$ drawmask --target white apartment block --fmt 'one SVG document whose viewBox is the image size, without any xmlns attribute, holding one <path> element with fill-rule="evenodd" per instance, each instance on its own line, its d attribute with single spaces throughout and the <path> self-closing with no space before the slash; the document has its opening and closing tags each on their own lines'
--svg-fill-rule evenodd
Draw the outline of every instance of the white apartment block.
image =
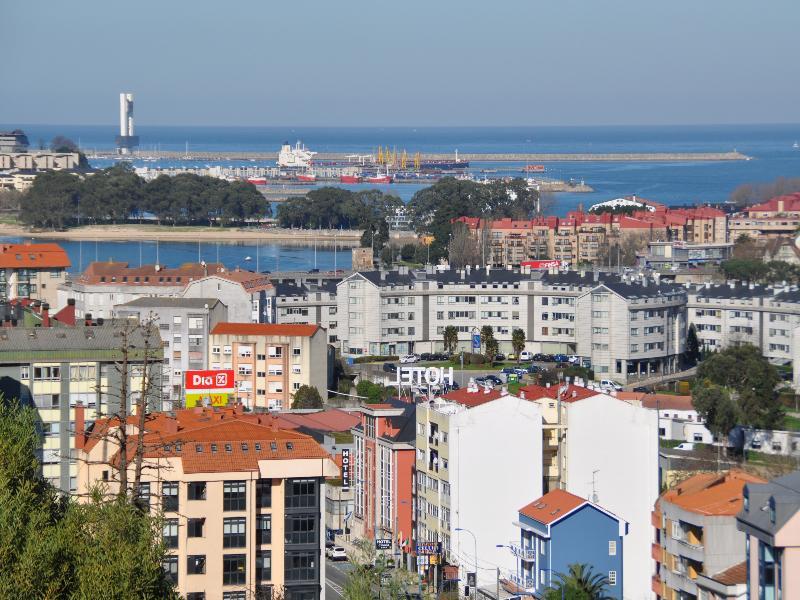
<svg viewBox="0 0 800 600">
<path fill-rule="evenodd" d="M 505 573 L 516 569 L 515 558 L 499 545 L 509 545 L 519 535 L 510 518 L 527 499 L 540 497 L 542 493 L 542 417 L 538 404 L 493 390 L 488 394 L 482 389 L 471 387 L 452 392 L 445 398 L 418 404 L 416 408 L 416 478 L 414 490 L 415 515 L 415 542 L 441 542 L 443 554 L 450 564 L 459 565 L 459 578 L 466 582 L 466 571 L 475 571 L 475 554 L 478 558 L 478 583 L 494 586 L 494 568 L 499 565 Z"/>
<path fill-rule="evenodd" d="M 329 343 L 337 345 L 338 337 L 337 280 L 326 280 L 319 284 L 301 281 L 279 282 L 273 282 L 275 295 L 272 299 L 272 311 L 269 322 L 281 324 L 302 323 L 317 324 L 328 331 Z"/>
<path fill-rule="evenodd" d="M 344 279 L 337 285 L 337 319 L 339 347 L 344 355 L 395 355 L 413 352 L 437 352 L 443 350 L 444 328 L 452 324 L 459 330 L 458 350 L 470 350 L 472 335 L 485 325 L 492 326 L 501 352 L 510 352 L 513 329 L 520 328 L 526 333 L 526 349 L 535 352 L 577 354 L 591 361 L 597 375 L 610 377 L 625 382 L 660 373 L 670 373 L 679 369 L 679 359 L 685 348 L 686 326 L 686 289 L 642 278 L 636 279 L 589 272 L 544 273 L 502 269 L 467 269 L 460 270 L 427 271 L 356 272 Z"/>
<path fill-rule="evenodd" d="M 777 364 L 786 364 L 793 361 L 795 331 L 800 325 L 800 290 L 795 286 L 778 285 L 767 286 L 729 282 L 725 284 L 713 285 L 709 284 L 688 289 L 688 321 L 694 324 L 701 347 L 712 351 L 747 343 L 757 346 L 770 361 Z"/>
</svg>

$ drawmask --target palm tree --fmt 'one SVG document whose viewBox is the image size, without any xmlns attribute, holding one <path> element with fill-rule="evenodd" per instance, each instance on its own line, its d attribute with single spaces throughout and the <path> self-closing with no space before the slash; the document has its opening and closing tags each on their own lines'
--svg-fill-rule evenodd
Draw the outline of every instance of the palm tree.
<svg viewBox="0 0 800 600">
<path fill-rule="evenodd" d="M 446 353 L 451 354 L 456 350 L 458 343 L 458 331 L 456 327 L 452 325 L 449 325 L 445 327 L 443 334 L 444 349 Z"/>
<path fill-rule="evenodd" d="M 520 360 L 520 353 L 524 350 L 525 346 L 525 331 L 519 328 L 515 328 L 512 332 L 512 343 L 511 341 L 512 348 L 516 356 L 517 364 L 519 364 Z"/>
<path fill-rule="evenodd" d="M 545 593 L 545 600 L 611 600 L 611 596 L 607 595 L 608 578 L 602 574 L 594 573 L 591 566 L 584 564 L 570 564 L 568 574 L 556 573 L 556 580 Z"/>
</svg>

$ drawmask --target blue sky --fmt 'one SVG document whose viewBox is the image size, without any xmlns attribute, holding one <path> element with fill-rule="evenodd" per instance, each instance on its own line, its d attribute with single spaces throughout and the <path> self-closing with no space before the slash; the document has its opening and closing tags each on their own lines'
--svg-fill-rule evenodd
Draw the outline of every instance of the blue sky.
<svg viewBox="0 0 800 600">
<path fill-rule="evenodd" d="M 120 90 L 135 92 L 137 122 L 153 125 L 560 125 L 742 123 L 798 123 L 800 76 L 797 40 L 800 11 L 799 0 L 671 0 L 499 0 L 492 2 L 425 0 L 253 0 L 221 2 L 170 0 L 47 2 L 0 0 L 0 82 L 0 123 L 115 124 Z"/>
</svg>

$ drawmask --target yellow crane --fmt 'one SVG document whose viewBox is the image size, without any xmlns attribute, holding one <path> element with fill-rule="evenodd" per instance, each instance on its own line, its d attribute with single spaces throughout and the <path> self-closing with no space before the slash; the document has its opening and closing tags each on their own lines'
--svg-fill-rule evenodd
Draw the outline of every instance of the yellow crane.
<svg viewBox="0 0 800 600">
<path fill-rule="evenodd" d="M 402 170 L 405 170 L 407 167 L 407 153 L 405 149 L 403 149 L 401 157 L 401 160 L 400 165 Z"/>
<path fill-rule="evenodd" d="M 377 162 L 379 165 L 383 164 L 384 160 L 384 156 L 382 147 L 380 146 L 378 147 L 377 156 Z"/>
<path fill-rule="evenodd" d="M 421 154 L 420 152 L 416 152 L 414 156 L 414 170 L 419 171 L 421 167 Z"/>
</svg>

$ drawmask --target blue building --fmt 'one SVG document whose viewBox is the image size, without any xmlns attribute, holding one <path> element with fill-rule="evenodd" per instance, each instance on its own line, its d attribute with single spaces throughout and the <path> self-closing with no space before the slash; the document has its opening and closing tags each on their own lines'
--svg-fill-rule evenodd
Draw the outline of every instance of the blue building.
<svg viewBox="0 0 800 600">
<path fill-rule="evenodd" d="M 568 573 L 570 564 L 584 564 L 591 567 L 593 573 L 605 575 L 609 579 L 608 595 L 613 598 L 623 598 L 623 538 L 627 533 L 628 523 L 599 506 L 587 500 L 557 488 L 519 510 L 519 520 L 514 523 L 520 528 L 519 542 L 511 543 L 510 548 L 517 560 L 517 572 L 511 578 L 518 594 L 540 597 L 557 578 L 558 573 Z"/>
</svg>

